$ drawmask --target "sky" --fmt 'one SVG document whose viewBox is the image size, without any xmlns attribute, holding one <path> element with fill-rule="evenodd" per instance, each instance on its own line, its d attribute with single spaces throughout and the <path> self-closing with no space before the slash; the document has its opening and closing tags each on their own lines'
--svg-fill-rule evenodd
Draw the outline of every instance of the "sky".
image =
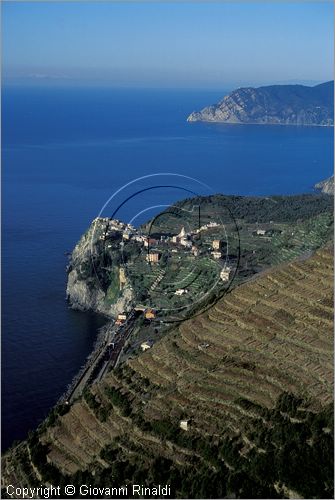
<svg viewBox="0 0 335 500">
<path fill-rule="evenodd" d="M 312 84 L 333 79 L 333 2 L 327 2 L 185 2 L 181 3 L 125 2 L 7 2 L 2 2 L 2 81 L 16 83 L 49 82 L 66 84 L 83 83 L 141 87 L 210 88 L 277 83 L 301 83 Z"/>
</svg>

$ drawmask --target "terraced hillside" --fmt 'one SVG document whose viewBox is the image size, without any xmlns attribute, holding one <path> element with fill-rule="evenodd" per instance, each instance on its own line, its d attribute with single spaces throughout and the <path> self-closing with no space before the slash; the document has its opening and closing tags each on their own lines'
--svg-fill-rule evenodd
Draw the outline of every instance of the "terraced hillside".
<svg viewBox="0 0 335 500">
<path fill-rule="evenodd" d="M 293 196 L 247 197 L 218 195 L 194 197 L 182 200 L 171 206 L 137 229 L 122 222 L 105 217 L 95 219 L 87 231 L 80 239 L 72 253 L 68 268 L 67 298 L 71 307 L 84 310 L 93 310 L 113 318 L 139 304 L 159 311 L 160 319 L 164 320 L 189 317 L 201 307 L 208 306 L 225 293 L 227 287 L 236 286 L 260 271 L 315 251 L 326 243 L 333 235 L 333 196 L 321 194 L 306 194 Z M 215 256 L 211 253 L 213 240 L 220 240 L 220 254 Z M 220 279 L 220 273 L 225 266 L 230 268 L 229 280 L 225 282 Z M 182 230 L 187 232 L 183 242 L 173 240 Z M 148 263 L 148 252 L 156 255 L 157 260 L 153 264 Z M 177 288 L 187 289 L 187 293 L 175 297 Z M 144 240 L 150 235 L 150 245 L 146 246 Z M 121 285 L 120 272 L 123 276 Z"/>
<path fill-rule="evenodd" d="M 240 498 L 281 498 L 285 497 L 332 498 L 333 427 L 332 423 L 333 375 L 333 269 L 332 248 L 324 248 L 308 259 L 282 265 L 235 289 L 206 313 L 179 324 L 150 350 L 132 359 L 108 376 L 69 408 L 60 408 L 24 443 L 8 452 L 3 461 L 3 484 L 26 485 L 47 482 L 100 485 L 131 483 L 171 483 L 172 497 L 191 498 L 219 498 L 233 494 Z M 180 420 L 187 420 L 188 431 L 179 428 Z"/>
</svg>

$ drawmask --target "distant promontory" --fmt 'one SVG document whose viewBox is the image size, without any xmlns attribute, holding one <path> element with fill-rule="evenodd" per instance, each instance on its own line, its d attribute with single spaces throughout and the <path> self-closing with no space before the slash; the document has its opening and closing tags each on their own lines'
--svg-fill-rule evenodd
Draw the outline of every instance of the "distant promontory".
<svg viewBox="0 0 335 500">
<path fill-rule="evenodd" d="M 312 87 L 301 85 L 275 85 L 256 88 L 248 87 L 235 90 L 223 98 L 219 103 L 206 107 L 200 111 L 191 113 L 187 119 L 188 123 L 197 121 L 236 124 L 266 124 L 334 126 L 334 82 L 330 81 Z"/>
<path fill-rule="evenodd" d="M 334 194 L 334 175 L 318 183 L 314 186 L 315 188 L 316 189 L 326 194 Z"/>
</svg>

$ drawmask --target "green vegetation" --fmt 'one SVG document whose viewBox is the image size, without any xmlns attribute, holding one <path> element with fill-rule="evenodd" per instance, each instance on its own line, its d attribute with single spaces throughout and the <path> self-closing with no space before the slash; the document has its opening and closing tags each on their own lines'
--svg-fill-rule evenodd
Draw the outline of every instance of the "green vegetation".
<svg viewBox="0 0 335 500">
<path fill-rule="evenodd" d="M 200 236 L 196 236 L 197 246 L 205 250 L 205 254 L 196 258 L 187 250 L 179 249 L 177 253 L 171 255 L 164 247 L 159 247 L 163 253 L 160 263 L 149 267 L 143 257 L 128 261 L 127 272 L 137 297 L 149 306 L 169 309 L 190 306 L 188 317 L 198 309 L 214 302 L 226 290 L 226 285 L 219 280 L 220 264 L 206 254 L 214 239 L 220 239 L 228 243 L 228 262 L 234 271 L 238 262 L 238 267 L 233 286 L 238 285 L 254 274 L 274 265 L 284 263 L 315 250 L 332 238 L 333 228 L 333 210 L 332 197 L 316 194 L 291 196 L 275 196 L 266 198 L 227 196 L 217 195 L 183 200 L 157 218 L 153 225 L 147 224 L 141 229 L 145 232 L 150 230 L 152 235 L 164 234 L 169 235 L 178 233 L 183 224 L 188 230 L 198 228 L 198 209 L 193 208 L 200 206 L 201 224 L 216 222 L 225 226 L 225 231 L 214 227 L 202 232 Z M 255 230 L 266 227 L 272 235 L 265 237 L 255 236 Z M 174 292 L 177 287 L 188 289 L 189 293 L 175 298 Z M 201 300 L 201 294 L 212 289 L 210 295 L 205 294 Z"/>
<path fill-rule="evenodd" d="M 180 430 L 168 419 L 142 423 L 144 432 L 152 432 L 161 439 L 168 440 L 178 447 L 187 448 L 194 453 L 192 462 L 179 466 L 172 460 L 163 456 L 156 456 L 140 445 L 131 445 L 131 455 L 124 454 L 124 446 L 129 448 L 129 441 L 119 438 L 101 450 L 100 457 L 107 463 L 107 467 L 95 466 L 94 473 L 87 470 L 78 472 L 70 476 L 62 474 L 58 469 L 46 461 L 48 447 L 40 442 L 37 433 L 31 433 L 28 443 L 32 462 L 42 476 L 43 481 L 64 485 L 68 483 L 76 485 L 87 484 L 100 487 L 109 486 L 110 476 L 116 484 L 141 483 L 148 486 L 154 484 L 171 484 L 171 498 L 219 498 L 234 494 L 238 498 L 284 498 L 286 490 L 290 490 L 305 497 L 324 498 L 333 498 L 333 407 L 329 405 L 319 412 L 308 411 L 308 402 L 289 393 L 283 393 L 278 399 L 275 407 L 271 410 L 253 405 L 247 400 L 239 402 L 247 408 L 253 407 L 262 418 L 250 419 L 246 421 L 245 437 L 221 437 L 217 439 L 202 438 Z M 108 396 L 119 406 L 121 399 L 118 391 L 111 389 Z M 137 425 L 141 418 L 137 412 Z M 246 438 L 250 444 L 246 448 Z M 136 460 L 139 453 L 141 460 Z"/>
<path fill-rule="evenodd" d="M 118 267 L 112 267 L 110 272 L 109 273 L 109 278 L 108 282 L 109 284 L 106 293 L 105 297 L 105 301 L 107 304 L 111 304 L 115 302 L 118 297 L 120 292 L 119 275 L 119 271 Z"/>
<path fill-rule="evenodd" d="M 290 223 L 308 219 L 326 212 L 333 213 L 333 198 L 322 194 L 314 194 L 308 194 L 285 196 L 257 197 L 216 195 L 183 200 L 175 205 L 189 211 L 194 205 L 200 205 L 201 209 L 201 217 L 213 218 L 218 215 L 223 216 L 227 215 L 227 209 L 230 209 L 236 221 L 243 220 L 247 223 L 267 223 L 271 220 L 283 223 Z"/>
<path fill-rule="evenodd" d="M 98 400 L 97 399 L 95 395 L 88 389 L 85 389 L 83 395 L 84 398 L 89 407 L 94 413 L 100 422 L 106 422 L 107 419 L 112 407 L 112 405 L 108 405 L 102 404 L 102 402 Z"/>
<path fill-rule="evenodd" d="M 39 425 L 38 430 L 39 433 L 41 433 L 48 428 L 55 426 L 59 417 L 65 415 L 70 410 L 70 406 L 64 403 L 62 403 L 54 406 L 49 413 L 43 422 Z"/>
<path fill-rule="evenodd" d="M 48 450 L 48 446 L 41 443 L 39 436 L 37 432 L 32 432 L 27 441 L 27 446 L 29 451 L 32 464 L 35 466 L 45 482 L 60 484 L 67 484 L 63 482 L 67 479 L 65 478 L 55 466 L 47 462 L 46 458 Z"/>
<path fill-rule="evenodd" d="M 332 406 L 333 354 L 333 259 L 331 250 L 325 247 L 309 257 L 312 252 L 331 238 L 333 220 L 331 196 L 307 195 L 303 197 L 244 198 L 216 196 L 201 200 L 205 221 L 215 220 L 215 212 L 224 216 L 226 202 L 235 205 L 241 243 L 240 269 L 235 284 L 239 284 L 257 271 L 267 270 L 262 276 L 236 287 L 208 309 L 189 319 L 169 327 L 164 334 L 153 326 L 140 325 L 146 337 L 157 335 L 154 347 L 145 353 L 129 357 L 126 363 L 111 371 L 71 406 L 60 405 L 27 441 L 9 451 L 3 459 L 4 484 L 88 484 L 101 487 L 116 484 L 171 484 L 171 496 L 179 498 L 282 498 L 299 495 L 308 498 L 333 498 L 333 410 Z M 157 280 L 151 298 L 163 291 L 167 305 L 176 303 L 166 284 L 171 277 L 185 283 L 193 262 L 181 248 L 184 266 L 178 266 L 178 256 L 173 254 L 164 261 L 166 280 L 158 281 L 163 270 L 159 264 L 152 266 L 152 277 L 148 272 L 148 265 L 137 247 L 127 254 L 127 275 L 139 296 Z M 98 253 L 94 258 L 107 293 L 117 286 L 116 270 L 119 265 L 114 247 L 104 255 Z M 199 260 L 199 284 L 186 282 L 191 298 L 195 298 L 214 275 L 216 262 L 207 257 Z M 228 218 L 230 259 L 237 258 L 238 233 Z M 274 229 L 272 236 L 255 235 L 255 230 L 263 224 Z M 202 240 L 204 247 L 217 237 L 217 229 L 211 228 Z M 187 432 L 179 427 L 181 419 L 189 422 Z M 294 260 L 269 272 L 268 267 Z M 184 205 L 189 208 L 196 200 L 185 200 Z M 164 218 L 164 231 L 169 229 L 169 220 Z M 274 206 L 270 222 L 269 206 Z"/>
<path fill-rule="evenodd" d="M 97 290 L 104 293 L 100 309 L 105 311 L 120 298 L 119 267 L 123 266 L 127 283 L 133 290 L 134 302 L 160 310 L 160 319 L 171 319 L 171 311 L 175 311 L 172 319 L 183 319 L 212 304 L 231 286 L 237 286 L 257 273 L 275 265 L 284 263 L 314 251 L 332 238 L 333 218 L 333 196 L 319 194 L 309 194 L 292 196 L 248 197 L 218 195 L 190 198 L 177 203 L 140 228 L 142 234 L 156 237 L 151 246 L 151 251 L 159 254 L 159 262 L 147 263 L 148 251 L 142 242 L 134 239 L 122 240 L 122 230 L 110 230 L 108 220 L 103 219 L 100 225 L 95 223 L 96 236 L 92 238 L 94 251 L 77 251 L 77 257 L 71 261 L 69 271 L 77 269 L 76 279 L 85 281 L 93 296 Z M 171 243 L 171 236 L 178 234 L 183 226 L 187 232 L 192 232 L 192 236 L 184 245 Z M 222 258 L 217 260 L 211 254 L 214 239 L 222 240 Z M 226 264 L 231 268 L 230 283 L 220 280 L 220 272 Z M 186 294 L 175 296 L 177 288 L 186 289 Z M 266 230 L 266 236 L 257 235 L 257 230 Z M 187 244 L 195 245 L 195 256 Z M 196 234 L 199 225 L 205 229 Z M 206 227 L 210 223 L 219 224 Z M 68 296 L 71 302 L 71 290 Z M 100 307 L 94 302 L 94 307 Z"/>
<path fill-rule="evenodd" d="M 111 401 L 113 405 L 118 407 L 121 411 L 122 415 L 126 417 L 130 415 L 131 411 L 131 406 L 125 394 L 121 394 L 121 392 L 113 387 L 105 387 L 105 392 L 107 396 Z"/>
</svg>

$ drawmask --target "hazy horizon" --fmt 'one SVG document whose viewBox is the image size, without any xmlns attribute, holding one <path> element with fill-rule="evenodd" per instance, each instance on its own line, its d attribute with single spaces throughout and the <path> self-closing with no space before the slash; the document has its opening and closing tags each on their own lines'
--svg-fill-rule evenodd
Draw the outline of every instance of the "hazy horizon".
<svg viewBox="0 0 335 500">
<path fill-rule="evenodd" d="M 290 3 L 165 3 L 25 2 L 3 2 L 2 7 L 2 31 L 3 51 L 2 74 L 4 84 L 102 85 L 116 87 L 160 88 L 225 90 L 237 87 L 295 83 L 313 85 L 333 79 L 333 4 L 328 2 Z"/>
</svg>

